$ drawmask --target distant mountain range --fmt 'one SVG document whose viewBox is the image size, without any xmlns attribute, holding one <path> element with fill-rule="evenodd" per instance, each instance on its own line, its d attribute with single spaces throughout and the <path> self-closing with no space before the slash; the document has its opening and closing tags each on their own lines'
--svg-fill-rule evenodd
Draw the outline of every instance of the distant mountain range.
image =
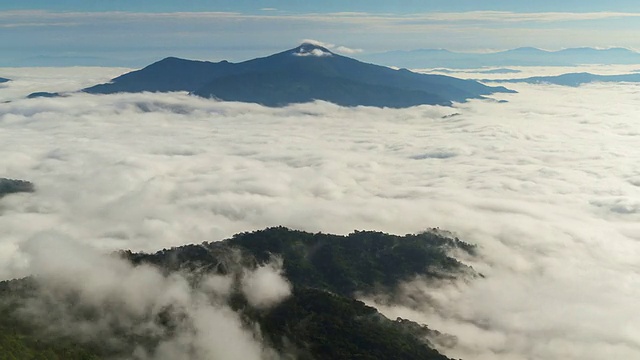
<svg viewBox="0 0 640 360">
<path fill-rule="evenodd" d="M 586 83 L 601 82 L 640 82 L 640 73 L 625 74 L 617 75 L 599 75 L 583 72 L 581 73 L 569 73 L 556 76 L 541 76 L 517 79 L 497 80 L 485 80 L 488 81 L 492 81 L 512 83 L 550 84 L 576 87 Z"/>
<path fill-rule="evenodd" d="M 392 51 L 361 56 L 362 60 L 369 61 L 389 66 L 412 68 L 458 68 L 462 69 L 488 67 L 517 66 L 573 66 L 583 64 L 640 64 L 640 54 L 631 50 L 623 48 L 597 49 L 591 48 L 572 48 L 556 51 L 547 51 L 530 47 L 523 47 L 505 51 L 489 53 L 470 53 L 454 52 L 442 49 L 421 49 L 406 51 Z"/>
<path fill-rule="evenodd" d="M 473 80 L 464 80 L 442 75 L 420 74 L 404 69 L 397 70 L 367 63 L 333 53 L 324 47 L 308 43 L 304 43 L 298 47 L 269 56 L 239 63 L 195 61 L 169 57 L 136 71 L 125 74 L 106 83 L 83 89 L 86 93 L 105 94 L 121 92 L 159 92 L 186 91 L 198 96 L 229 101 L 251 102 L 275 107 L 318 100 L 322 100 L 345 106 L 367 106 L 401 108 L 424 104 L 435 105 L 446 105 L 499 92 L 514 92 L 503 87 L 490 87 Z"/>
</svg>

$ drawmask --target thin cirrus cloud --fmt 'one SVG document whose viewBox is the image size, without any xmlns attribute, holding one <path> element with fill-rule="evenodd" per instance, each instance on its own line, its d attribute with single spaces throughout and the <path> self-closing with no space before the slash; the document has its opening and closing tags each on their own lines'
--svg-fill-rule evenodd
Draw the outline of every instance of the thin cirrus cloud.
<svg viewBox="0 0 640 360">
<path fill-rule="evenodd" d="M 510 84 L 519 94 L 500 94 L 494 100 L 475 100 L 449 108 L 425 106 L 407 109 L 345 108 L 322 102 L 271 109 L 253 104 L 218 102 L 182 94 L 124 94 L 104 95 L 73 94 L 62 98 L 18 99 L 17 94 L 27 87 L 19 69 L 3 69 L 1 76 L 23 81 L 22 88 L 14 91 L 10 82 L 0 89 L 1 95 L 15 100 L 0 104 L 0 175 L 34 181 L 36 193 L 10 195 L 1 199 L 0 277 L 8 278 L 30 274 L 33 268 L 33 242 L 52 236 L 72 239 L 86 247 L 105 252 L 125 248 L 151 251 L 171 246 L 224 239 L 238 232 L 282 224 L 302 230 L 341 233 L 367 229 L 402 234 L 437 227 L 453 231 L 462 239 L 479 245 L 479 258 L 464 259 L 485 276 L 468 282 L 430 284 L 418 279 L 405 283 L 395 297 L 374 304 L 390 317 L 401 316 L 429 324 L 433 328 L 458 336 L 458 342 L 439 345 L 448 356 L 479 359 L 555 358 L 593 360 L 609 357 L 638 358 L 640 351 L 637 300 L 640 296 L 640 278 L 637 260 L 640 256 L 640 183 L 637 116 L 640 97 L 636 84 L 593 84 L 576 88 L 544 85 Z M 277 278 L 278 271 L 246 277 L 248 281 Z M 286 294 L 287 285 L 282 283 L 266 300 Z M 99 79 L 104 69 L 86 75 Z"/>
<path fill-rule="evenodd" d="M 6 26 L 25 24 L 46 24 L 61 25 L 68 21 L 75 23 L 97 19 L 102 20 L 116 20 L 181 19 L 203 19 L 266 20 L 270 19 L 296 21 L 300 20 L 311 21 L 345 22 L 378 24 L 387 22 L 392 23 L 415 20 L 452 22 L 481 21 L 492 22 L 515 21 L 540 22 L 571 21 L 581 21 L 640 17 L 640 13 L 628 12 L 526 12 L 492 11 L 442 12 L 419 13 L 405 15 L 356 12 L 272 14 L 247 14 L 236 12 L 182 12 L 160 13 L 128 12 L 115 11 L 107 12 L 57 12 L 41 10 L 10 10 L 0 12 L 0 18 L 12 21 L 1 25 Z M 277 8 L 263 8 L 262 11 L 269 12 L 277 11 Z"/>
<path fill-rule="evenodd" d="M 640 43 L 635 35 L 640 28 L 636 20 L 638 13 L 610 12 L 533 12 L 529 13 L 492 11 L 418 13 L 409 15 L 351 12 L 329 13 L 288 13 L 281 11 L 263 11 L 251 14 L 236 12 L 173 12 L 155 13 L 133 12 L 58 12 L 40 10 L 0 11 L 0 25 L 7 34 L 0 60 L 1 66 L 93 65 L 128 66 L 141 66 L 164 57 L 173 56 L 205 60 L 220 60 L 241 61 L 294 47 L 301 38 L 312 38 L 343 45 L 335 51 L 351 55 L 401 49 L 442 48 L 458 51 L 498 50 L 526 46 L 554 49 L 580 46 L 640 48 Z M 41 31 L 49 31 L 54 37 L 41 37 Z"/>
</svg>

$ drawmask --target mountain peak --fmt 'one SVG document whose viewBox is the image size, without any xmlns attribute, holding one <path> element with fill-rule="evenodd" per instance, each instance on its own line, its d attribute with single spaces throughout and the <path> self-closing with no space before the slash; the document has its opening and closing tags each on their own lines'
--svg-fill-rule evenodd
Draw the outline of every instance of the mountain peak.
<svg viewBox="0 0 640 360">
<path fill-rule="evenodd" d="M 331 51 L 324 47 L 318 44 L 309 42 L 304 42 L 299 46 L 291 50 L 294 56 L 309 56 L 322 57 L 331 56 L 335 55 Z"/>
<path fill-rule="evenodd" d="M 402 108 L 419 105 L 451 105 L 452 101 L 463 101 L 470 98 L 477 98 L 496 92 L 509 91 L 503 87 L 494 88 L 469 80 L 464 80 L 438 75 L 430 75 L 414 73 L 407 70 L 397 71 L 386 67 L 366 63 L 333 53 L 320 42 L 305 41 L 297 47 L 276 54 L 239 63 L 220 62 L 216 63 L 169 58 L 132 72 L 122 75 L 108 83 L 97 85 L 83 90 L 90 93 L 186 91 L 194 95 L 226 101 L 240 101 L 278 107 L 321 100 L 344 106 L 368 106 Z"/>
</svg>

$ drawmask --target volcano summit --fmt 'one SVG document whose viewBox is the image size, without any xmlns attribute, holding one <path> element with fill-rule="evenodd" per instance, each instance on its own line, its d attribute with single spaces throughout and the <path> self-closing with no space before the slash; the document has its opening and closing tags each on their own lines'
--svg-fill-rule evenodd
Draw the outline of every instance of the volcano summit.
<svg viewBox="0 0 640 360">
<path fill-rule="evenodd" d="M 500 92 L 513 92 L 503 87 L 489 87 L 478 82 L 439 75 L 420 74 L 404 69 L 395 69 L 361 62 L 355 59 L 336 54 L 324 47 L 309 43 L 304 43 L 298 47 L 269 56 L 237 63 L 197 61 L 168 57 L 139 70 L 128 73 L 113 79 L 109 82 L 84 89 L 87 93 L 102 94 L 125 92 L 160 92 L 187 91 L 194 95 L 226 101 L 250 102 L 275 107 L 321 100 L 344 106 L 366 106 L 400 108 L 421 105 L 447 105 Z"/>
</svg>

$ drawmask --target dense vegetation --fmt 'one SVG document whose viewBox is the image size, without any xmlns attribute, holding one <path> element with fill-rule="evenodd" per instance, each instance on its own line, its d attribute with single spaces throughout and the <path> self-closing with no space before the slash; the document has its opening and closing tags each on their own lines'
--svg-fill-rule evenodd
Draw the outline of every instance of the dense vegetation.
<svg viewBox="0 0 640 360">
<path fill-rule="evenodd" d="M 24 322 L 18 313 L 25 299 L 35 295 L 37 285 L 32 279 L 28 278 L 17 281 L 8 281 L 0 282 L 0 360 L 88 360 L 101 359 L 96 354 L 97 350 L 86 344 L 79 344 L 71 338 L 65 337 L 58 337 L 52 339 L 30 324 Z"/>
<path fill-rule="evenodd" d="M 189 245 L 160 251 L 154 254 L 138 254 L 124 253 L 135 263 L 150 263 L 171 271 L 184 270 L 193 271 L 197 269 L 225 273 L 234 262 L 232 249 L 240 249 L 244 254 L 244 265 L 267 262 L 274 256 L 282 257 L 286 276 L 294 286 L 318 288 L 350 297 L 355 291 L 368 292 L 393 287 L 398 283 L 418 275 L 441 278 L 455 276 L 461 272 L 472 270 L 454 258 L 447 255 L 452 249 L 459 249 L 472 255 L 475 250 L 474 246 L 454 238 L 443 235 L 435 230 L 414 235 L 397 236 L 380 232 L 357 231 L 346 236 L 290 230 L 284 227 L 275 227 L 260 231 L 240 233 L 225 241 L 205 243 L 201 245 Z"/>
<path fill-rule="evenodd" d="M 439 359 L 444 360 L 448 358 L 433 349 L 420 332 L 431 333 L 428 328 L 418 326 L 419 331 L 414 331 L 401 321 L 391 321 L 385 318 L 374 309 L 357 300 L 332 294 L 325 291 L 310 289 L 296 290 L 294 294 L 267 314 L 261 322 L 265 334 L 280 348 L 285 347 L 281 339 L 286 339 L 296 347 L 298 359 Z"/>
<path fill-rule="evenodd" d="M 27 192 L 31 192 L 35 191 L 34 185 L 30 182 L 22 180 L 9 179 L 5 178 L 0 178 L 0 198 L 6 195 L 14 193 Z"/>
<path fill-rule="evenodd" d="M 239 291 L 229 298 L 229 305 L 238 312 L 247 324 L 257 324 L 267 344 L 282 353 L 297 359 L 448 359 L 434 349 L 429 339 L 446 336 L 425 326 L 401 319 L 391 320 L 352 297 L 354 293 L 390 291 L 400 282 L 416 276 L 447 278 L 473 273 L 472 269 L 446 254 L 454 249 L 474 254 L 473 246 L 435 230 L 415 235 L 396 236 L 378 232 L 360 231 L 344 236 L 296 231 L 280 227 L 238 234 L 227 240 L 166 249 L 153 254 L 135 253 L 124 251 L 117 254 L 136 264 L 152 264 L 167 273 L 178 272 L 189 274 L 195 285 L 203 274 L 230 274 L 278 259 L 282 262 L 284 274 L 293 285 L 293 294 L 272 309 L 253 309 Z M 27 323 L 19 315 L 20 306 L 26 299 L 38 295 L 38 280 L 23 279 L 0 283 L 0 359 L 97 359 L 120 358 L 130 353 L 136 342 L 145 342 L 152 345 L 158 339 L 133 337 L 122 328 L 122 348 L 116 349 L 98 341 L 84 342 L 63 335 L 51 337 L 32 323 Z M 171 326 L 170 316 L 166 319 L 159 319 L 158 323 Z M 76 317 L 93 316 L 83 308 Z"/>
</svg>

